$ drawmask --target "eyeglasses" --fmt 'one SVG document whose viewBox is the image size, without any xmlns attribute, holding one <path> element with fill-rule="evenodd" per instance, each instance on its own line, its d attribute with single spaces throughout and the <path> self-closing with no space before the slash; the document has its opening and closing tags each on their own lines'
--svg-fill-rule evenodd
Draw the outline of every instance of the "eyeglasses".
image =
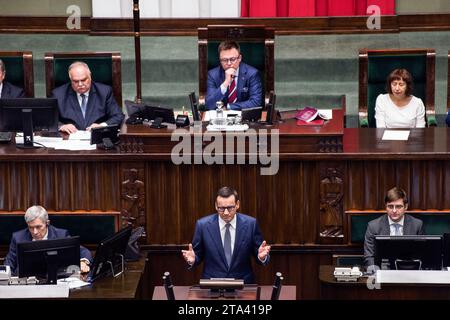
<svg viewBox="0 0 450 320">
<path fill-rule="evenodd" d="M 230 63 L 234 63 L 239 59 L 239 55 L 238 57 L 226 58 L 220 59 L 221 63 L 227 64 Z"/>
<path fill-rule="evenodd" d="M 228 210 L 230 212 L 236 208 L 235 204 L 234 206 L 221 207 L 217 207 L 217 210 L 220 212 L 225 212 L 223 211 Z"/>
<path fill-rule="evenodd" d="M 393 209 L 400 210 L 404 208 L 404 205 L 394 205 L 391 204 L 386 206 L 389 210 L 395 210 Z"/>
</svg>

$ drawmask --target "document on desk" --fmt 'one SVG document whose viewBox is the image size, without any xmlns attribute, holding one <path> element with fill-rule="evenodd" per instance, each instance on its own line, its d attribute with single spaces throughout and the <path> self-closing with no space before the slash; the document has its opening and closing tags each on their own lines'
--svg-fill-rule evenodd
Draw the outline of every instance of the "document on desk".
<svg viewBox="0 0 450 320">
<path fill-rule="evenodd" d="M 210 132 L 210 131 L 217 132 L 225 131 L 230 132 L 228 131 L 235 132 L 241 132 L 245 131 L 249 129 L 249 127 L 247 124 L 235 125 L 213 125 L 211 124 L 207 126 L 207 131 Z"/>
<path fill-rule="evenodd" d="M 211 121 L 209 120 L 214 119 L 218 116 L 216 116 L 216 111 L 214 110 L 209 110 L 204 113 L 204 116 L 203 121 Z M 224 110 L 223 113 L 223 117 L 225 118 L 233 116 L 241 116 L 241 111 L 237 110 Z"/>
<path fill-rule="evenodd" d="M 440 271 L 434 270 L 377 270 L 376 275 L 376 283 L 397 283 L 416 284 L 420 283 L 425 284 L 450 284 L 450 272 L 444 270 Z"/>
<path fill-rule="evenodd" d="M 47 148 L 53 148 L 57 150 L 70 150 L 74 151 L 87 150 L 96 150 L 96 144 L 91 145 L 89 140 L 64 140 L 59 137 L 46 137 L 34 136 L 34 142 L 43 146 Z M 16 137 L 16 144 L 23 143 L 23 137 Z"/>
<path fill-rule="evenodd" d="M 382 137 L 382 140 L 389 140 L 406 141 L 408 140 L 410 132 L 410 130 L 385 130 Z"/>
<path fill-rule="evenodd" d="M 67 298 L 69 295 L 69 287 L 68 283 L 59 283 L 56 285 L 12 285 L 0 286 L 0 298 L 16 299 L 19 298 Z"/>
<path fill-rule="evenodd" d="M 80 280 L 78 277 L 72 277 L 74 276 L 62 279 L 58 279 L 57 282 L 59 284 L 64 283 L 68 284 L 69 288 L 69 289 L 73 289 L 78 288 L 89 285 L 91 283 Z"/>
<path fill-rule="evenodd" d="M 69 140 L 89 140 L 90 142 L 91 136 L 91 131 L 87 131 L 79 130 L 69 135 Z"/>
</svg>

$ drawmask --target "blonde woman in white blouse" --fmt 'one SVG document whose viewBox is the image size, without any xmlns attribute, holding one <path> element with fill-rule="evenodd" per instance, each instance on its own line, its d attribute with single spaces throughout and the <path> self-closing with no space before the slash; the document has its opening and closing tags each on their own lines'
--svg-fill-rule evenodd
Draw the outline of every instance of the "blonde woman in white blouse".
<svg viewBox="0 0 450 320">
<path fill-rule="evenodd" d="M 387 94 L 380 94 L 376 100 L 375 112 L 376 126 L 378 128 L 421 128 L 425 127 L 425 106 L 421 99 L 412 95 L 413 85 L 413 80 L 411 74 L 405 69 L 394 69 L 387 78 L 386 86 Z"/>
</svg>

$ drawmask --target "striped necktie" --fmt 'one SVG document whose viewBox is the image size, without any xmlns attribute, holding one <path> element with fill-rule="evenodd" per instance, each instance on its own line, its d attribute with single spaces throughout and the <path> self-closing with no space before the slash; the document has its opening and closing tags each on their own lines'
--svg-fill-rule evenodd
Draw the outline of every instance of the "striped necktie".
<svg viewBox="0 0 450 320">
<path fill-rule="evenodd" d="M 84 118 L 85 118 L 87 103 L 87 98 L 85 94 L 80 94 L 81 98 L 82 98 L 81 105 L 81 110 Z"/>
<path fill-rule="evenodd" d="M 228 98 L 228 103 L 235 103 L 237 100 L 237 91 L 235 78 L 234 77 L 231 83 L 230 82 Z"/>
<path fill-rule="evenodd" d="M 230 226 L 231 226 L 228 222 L 225 226 L 226 229 L 224 239 L 224 251 L 228 266 L 229 267 L 230 267 L 232 254 L 231 253 L 231 239 Z"/>
</svg>

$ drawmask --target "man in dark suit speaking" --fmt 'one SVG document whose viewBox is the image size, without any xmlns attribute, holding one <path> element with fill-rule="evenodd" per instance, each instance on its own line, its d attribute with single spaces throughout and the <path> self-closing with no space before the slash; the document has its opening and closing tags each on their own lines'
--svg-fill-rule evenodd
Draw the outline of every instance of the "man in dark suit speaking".
<svg viewBox="0 0 450 320">
<path fill-rule="evenodd" d="M 217 101 L 222 101 L 227 109 L 238 110 L 255 107 L 263 106 L 263 91 L 261 79 L 257 69 L 249 65 L 242 62 L 242 57 L 238 43 L 234 41 L 224 41 L 218 46 L 220 66 L 212 69 L 208 72 L 207 84 L 206 105 L 207 109 L 215 110 Z"/>
<path fill-rule="evenodd" d="M 182 250 L 183 257 L 191 268 L 199 264 L 204 260 L 203 278 L 207 279 L 212 278 L 228 278 L 243 279 L 245 283 L 255 283 L 254 276 L 251 265 L 251 256 L 255 257 L 258 263 L 265 265 L 269 262 L 269 256 L 270 246 L 264 241 L 256 219 L 238 212 L 240 204 L 237 192 L 233 189 L 229 187 L 222 187 L 218 192 L 215 205 L 218 214 L 212 214 L 202 218 L 197 221 L 195 232 L 192 243 L 189 246 L 188 250 Z"/>
<path fill-rule="evenodd" d="M 405 213 L 408 207 L 408 199 L 405 191 L 399 188 L 395 187 L 388 191 L 385 197 L 385 202 L 387 214 L 369 222 L 366 231 L 364 245 L 364 260 L 366 267 L 373 266 L 376 253 L 375 238 L 376 235 L 392 235 L 396 236 L 409 235 L 419 235 L 423 234 L 423 225 L 422 221 L 406 214 Z"/>
<path fill-rule="evenodd" d="M 50 223 L 47 210 L 41 206 L 34 205 L 26 210 L 25 215 L 25 220 L 27 224 L 27 228 L 13 233 L 8 253 L 5 259 L 5 265 L 9 265 L 13 274 L 17 273 L 17 244 L 24 242 L 47 240 L 65 238 L 70 236 L 67 230 L 54 227 Z M 92 256 L 90 252 L 87 248 L 80 246 L 80 269 L 82 273 L 89 272 L 89 265 L 92 260 Z"/>
<path fill-rule="evenodd" d="M 70 65 L 68 71 L 71 82 L 63 85 L 53 90 L 53 97 L 58 99 L 59 115 L 62 125 L 59 130 L 70 134 L 80 130 L 89 130 L 93 128 L 111 125 L 120 125 L 124 118 L 124 115 L 114 98 L 112 88 L 106 85 L 92 81 L 91 76 L 91 71 L 86 63 L 77 61 Z"/>
<path fill-rule="evenodd" d="M 21 98 L 25 97 L 25 95 L 23 89 L 19 87 L 15 86 L 10 83 L 6 81 L 4 81 L 6 74 L 6 68 L 4 63 L 0 58 L 0 98 Z"/>
</svg>

